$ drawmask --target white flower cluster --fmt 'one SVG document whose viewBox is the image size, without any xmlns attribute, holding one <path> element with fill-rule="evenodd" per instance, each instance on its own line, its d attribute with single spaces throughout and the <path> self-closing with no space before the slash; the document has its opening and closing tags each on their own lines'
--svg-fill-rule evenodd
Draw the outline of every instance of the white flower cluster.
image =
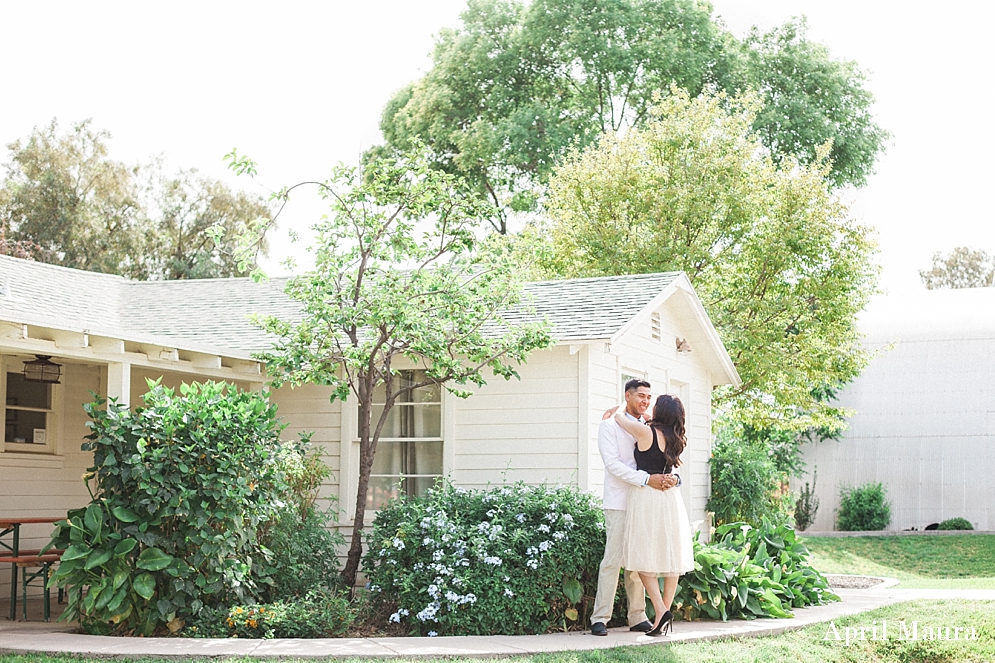
<svg viewBox="0 0 995 663">
<path fill-rule="evenodd" d="M 440 607 L 441 607 L 439 601 L 434 601 L 428 604 L 424 609 L 415 615 L 418 620 L 423 622 L 428 621 L 437 621 L 436 615 Z"/>
<path fill-rule="evenodd" d="M 476 591 L 489 586 L 488 578 L 496 580 L 498 567 L 508 573 L 523 562 L 529 570 L 537 570 L 550 559 L 549 554 L 571 538 L 576 518 L 569 513 L 560 513 L 560 493 L 549 488 L 518 485 L 507 486 L 480 497 L 486 509 L 486 521 L 467 523 L 463 512 L 451 514 L 436 506 L 429 506 L 420 521 L 417 534 L 400 530 L 384 538 L 379 553 L 387 565 L 384 569 L 397 592 L 427 587 L 427 597 L 422 593 L 423 608 L 415 614 L 401 608 L 389 617 L 390 623 L 400 623 L 405 619 L 440 623 L 440 611 L 447 610 L 455 618 L 458 611 L 477 602 Z M 502 575 L 504 586 L 501 590 L 504 598 L 513 599 L 517 593 L 510 588 L 511 575 Z M 399 551 L 413 551 L 418 562 L 408 565 Z M 519 541 L 528 546 L 524 561 L 520 557 Z M 414 587 L 408 587 L 412 580 L 410 574 L 418 574 Z M 415 612 L 419 606 L 402 599 Z M 556 496 L 547 505 L 545 496 Z M 412 552 L 404 552 L 405 559 Z"/>
</svg>

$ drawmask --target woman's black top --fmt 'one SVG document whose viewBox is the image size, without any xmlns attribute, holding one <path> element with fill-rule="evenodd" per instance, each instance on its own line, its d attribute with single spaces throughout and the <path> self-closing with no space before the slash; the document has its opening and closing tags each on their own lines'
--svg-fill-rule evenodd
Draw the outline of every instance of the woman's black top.
<svg viewBox="0 0 995 663">
<path fill-rule="evenodd" d="M 658 442 L 657 434 L 657 430 L 651 426 L 653 441 L 652 445 L 645 451 L 640 451 L 637 444 L 634 451 L 634 456 L 638 470 L 645 471 L 650 474 L 668 474 L 672 472 L 672 467 L 666 464 L 666 459 L 663 451 Z"/>
</svg>

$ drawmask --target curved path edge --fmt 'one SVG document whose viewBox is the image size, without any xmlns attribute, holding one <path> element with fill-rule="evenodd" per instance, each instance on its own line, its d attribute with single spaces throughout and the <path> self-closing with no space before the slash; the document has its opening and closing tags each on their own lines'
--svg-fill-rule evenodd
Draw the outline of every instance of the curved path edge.
<svg viewBox="0 0 995 663">
<path fill-rule="evenodd" d="M 595 637 L 586 632 L 559 633 L 525 636 L 470 636 L 387 638 L 281 639 L 268 640 L 169 638 L 129 638 L 85 635 L 56 630 L 65 626 L 35 622 L 0 623 L 0 654 L 67 654 L 97 658 L 134 658 L 149 657 L 182 659 L 200 657 L 309 658 L 375 658 L 504 657 L 543 653 L 604 649 L 621 646 L 633 646 L 774 635 L 909 600 L 932 599 L 995 600 L 995 590 L 878 589 L 851 590 L 840 589 L 841 602 L 795 610 L 793 619 L 675 622 L 672 637 L 656 638 L 630 632 L 624 628 L 610 630 L 608 637 Z"/>
</svg>

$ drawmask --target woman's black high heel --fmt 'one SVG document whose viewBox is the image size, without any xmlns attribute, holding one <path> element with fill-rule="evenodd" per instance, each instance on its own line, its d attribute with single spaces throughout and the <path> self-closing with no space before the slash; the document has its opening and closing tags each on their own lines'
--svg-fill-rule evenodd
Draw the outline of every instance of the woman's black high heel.
<svg viewBox="0 0 995 663">
<path fill-rule="evenodd" d="M 673 618 L 672 612 L 669 610 L 664 613 L 657 626 L 645 634 L 649 636 L 667 635 L 671 629 Z"/>
</svg>

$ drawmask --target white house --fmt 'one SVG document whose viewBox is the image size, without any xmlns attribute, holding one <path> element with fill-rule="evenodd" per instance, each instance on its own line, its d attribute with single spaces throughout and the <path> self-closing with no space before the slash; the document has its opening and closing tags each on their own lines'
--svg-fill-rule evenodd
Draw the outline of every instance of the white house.
<svg viewBox="0 0 995 663">
<path fill-rule="evenodd" d="M 925 291 L 914 295 L 877 297 L 858 320 L 865 346 L 876 354 L 864 373 L 839 394 L 839 404 L 856 411 L 841 439 L 803 445 L 803 456 L 809 472 L 817 470 L 817 494 L 821 504 L 811 531 L 832 531 L 841 487 L 883 482 L 891 505 L 891 530 L 918 528 L 953 517 L 965 517 L 976 529 L 995 530 L 995 388 L 995 288 Z"/>
<path fill-rule="evenodd" d="M 395 489 L 402 474 L 406 490 L 419 491 L 440 475 L 471 488 L 516 481 L 570 484 L 599 494 L 604 470 L 597 449 L 597 428 L 603 412 L 620 401 L 624 381 L 635 376 L 651 381 L 654 392 L 679 394 L 687 407 L 689 443 L 682 472 L 684 497 L 692 521 L 703 519 L 709 488 L 712 387 L 739 382 L 734 366 L 686 277 L 680 272 L 531 283 L 527 287 L 536 314 L 551 321 L 556 345 L 534 353 L 520 370 L 521 380 L 494 378 L 464 401 L 441 389 L 428 390 L 396 408 L 388 438 L 381 439 L 368 503 L 372 508 Z M 283 295 L 284 278 L 257 284 L 248 279 L 141 282 L 0 256 L 0 352 L 5 430 L 0 446 L 0 517 L 59 516 L 89 500 L 81 476 L 93 459 L 79 447 L 87 432 L 82 404 L 91 400 L 91 392 L 116 397 L 135 406 L 146 389 L 145 378 L 161 378 L 167 386 L 203 379 L 228 380 L 245 389 L 262 389 L 266 371 L 251 353 L 268 347 L 269 339 L 246 319 L 251 312 L 295 316 L 297 307 Z M 354 511 L 358 469 L 356 402 L 330 402 L 328 387 L 309 386 L 271 391 L 290 438 L 309 430 L 333 473 L 323 491 L 339 499 L 345 527 Z M 22 380 L 23 365 L 41 355 L 62 366 L 60 384 L 40 385 Z M 42 547 L 48 532 L 35 528 L 21 547 Z M 10 586 L 0 574 L 0 593 Z"/>
</svg>

